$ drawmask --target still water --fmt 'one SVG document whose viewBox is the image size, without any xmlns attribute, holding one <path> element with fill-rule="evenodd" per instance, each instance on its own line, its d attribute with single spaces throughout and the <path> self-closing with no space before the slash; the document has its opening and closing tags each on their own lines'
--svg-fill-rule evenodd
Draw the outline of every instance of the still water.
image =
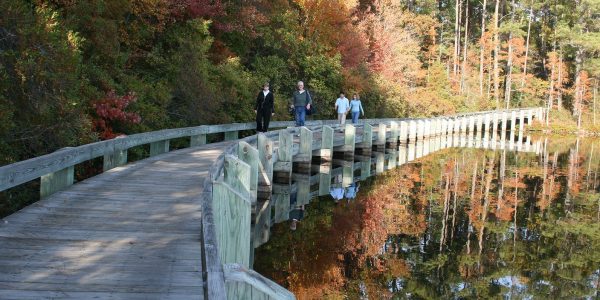
<svg viewBox="0 0 600 300">
<path fill-rule="evenodd" d="M 254 269 L 292 291 L 300 299 L 455 299 L 459 298 L 502 299 L 600 299 L 600 177 L 600 140 L 540 137 L 532 139 L 523 151 L 477 149 L 474 143 L 467 142 L 463 147 L 443 149 L 412 161 L 409 147 L 386 153 L 375 153 L 368 157 L 356 157 L 354 161 L 334 161 L 332 165 L 313 166 L 311 174 L 295 175 L 293 186 L 275 187 L 271 205 L 273 212 L 269 227 L 255 253 Z"/>
</svg>

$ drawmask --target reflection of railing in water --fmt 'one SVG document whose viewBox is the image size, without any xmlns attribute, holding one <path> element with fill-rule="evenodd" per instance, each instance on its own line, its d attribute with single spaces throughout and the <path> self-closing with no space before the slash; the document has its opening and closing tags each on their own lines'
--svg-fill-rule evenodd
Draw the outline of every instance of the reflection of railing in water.
<svg viewBox="0 0 600 300">
<path fill-rule="evenodd" d="M 249 160 L 250 164 L 258 165 L 257 170 L 273 170 L 273 174 L 257 175 L 264 178 L 263 187 L 269 186 L 272 190 L 272 197 L 263 201 L 256 201 L 257 205 L 252 210 L 255 215 L 248 244 L 251 248 L 237 253 L 237 261 L 244 261 L 250 256 L 249 268 L 253 259 L 253 249 L 267 242 L 270 234 L 270 229 L 273 224 L 288 220 L 292 208 L 290 204 L 292 195 L 296 196 L 295 205 L 302 206 L 309 203 L 312 196 L 328 194 L 332 175 L 341 175 L 343 186 L 355 181 L 354 172 L 360 170 L 362 179 L 371 176 L 372 165 L 375 164 L 375 175 L 434 152 L 451 147 L 471 147 L 491 149 L 505 149 L 517 151 L 539 151 L 539 142 L 532 144 L 530 138 L 523 139 L 523 130 L 525 123 L 530 124 L 534 116 L 534 110 L 530 111 L 500 111 L 462 117 L 409 120 L 366 121 L 363 126 L 346 125 L 343 131 L 343 136 L 334 132 L 333 128 L 324 126 L 313 131 L 301 127 L 298 137 L 298 147 L 294 145 L 292 133 L 284 130 L 279 132 L 279 139 L 273 145 L 276 149 L 271 157 L 265 153 L 266 148 L 259 146 L 255 161 Z M 331 169 L 331 164 L 318 167 L 322 169 L 315 175 L 310 175 L 311 162 L 315 159 L 323 161 L 330 161 L 336 157 L 355 158 L 359 161 L 341 162 L 342 168 Z M 229 284 L 227 288 L 230 296 L 247 295 L 252 290 L 252 286 L 238 287 L 234 291 Z M 234 234 L 243 228 L 245 233 L 249 226 L 247 221 L 245 228 L 241 223 L 239 228 L 227 228 L 226 232 L 233 233 L 233 237 L 222 236 L 218 239 L 239 238 Z M 519 125 L 517 142 L 515 142 L 515 126 L 518 119 Z M 228 211 L 214 210 L 215 215 L 227 214 Z M 311 186 L 319 183 L 319 189 L 311 192 Z M 292 173 L 293 165 L 303 173 Z M 508 143 L 506 139 L 506 132 L 510 128 Z M 243 182 L 245 174 L 236 178 Z M 258 157 L 269 158 L 258 162 Z M 246 215 L 250 216 L 251 210 L 247 209 Z M 371 153 L 372 149 L 383 151 Z M 386 148 L 393 150 L 385 153 Z M 248 174 L 245 171 L 235 173 Z M 225 177 L 232 173 L 226 172 Z M 539 112 L 536 117 L 542 117 Z M 379 125 L 374 128 L 371 124 Z"/>
<path fill-rule="evenodd" d="M 358 181 L 362 181 L 373 175 L 377 175 L 403 165 L 420 158 L 448 148 L 473 148 L 493 150 L 504 150 L 520 152 L 540 153 L 543 145 L 542 139 L 532 142 L 530 135 L 520 141 L 511 141 L 507 142 L 503 135 L 497 135 L 497 139 L 479 139 L 474 135 L 458 134 L 460 135 L 443 135 L 398 145 L 397 149 L 389 149 L 385 152 L 373 152 L 371 156 L 356 155 L 352 161 L 336 160 L 320 165 L 313 165 L 311 173 L 293 173 L 292 182 L 285 184 L 274 184 L 272 198 L 266 201 L 265 211 L 269 211 L 273 206 L 273 216 L 269 218 L 262 216 L 260 220 L 256 221 L 257 226 L 254 232 L 255 236 L 260 236 L 255 242 L 254 246 L 257 247 L 267 242 L 271 226 L 275 223 L 279 223 L 289 220 L 290 202 L 290 194 L 297 194 L 296 206 L 307 205 L 310 200 L 318 196 L 328 195 L 331 189 L 332 178 L 342 177 L 337 184 L 345 188 Z"/>
</svg>

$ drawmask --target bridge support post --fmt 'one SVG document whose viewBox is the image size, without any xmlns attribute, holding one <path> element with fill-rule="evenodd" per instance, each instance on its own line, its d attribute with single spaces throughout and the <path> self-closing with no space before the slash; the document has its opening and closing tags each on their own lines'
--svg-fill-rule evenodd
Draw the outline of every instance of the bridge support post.
<svg viewBox="0 0 600 300">
<path fill-rule="evenodd" d="M 476 116 L 469 116 L 468 118 L 469 120 L 468 131 L 470 135 L 475 132 L 475 126 Z"/>
<path fill-rule="evenodd" d="M 169 152 L 170 145 L 170 141 L 168 140 L 165 140 L 161 141 L 150 143 L 150 157 L 165 153 Z"/>
<path fill-rule="evenodd" d="M 219 252 L 222 263 L 239 263 L 249 268 L 251 264 L 251 194 L 250 190 L 251 184 L 251 166 L 232 156 L 228 156 L 225 161 L 224 170 L 224 181 L 217 181 L 213 183 L 213 211 L 216 235 L 219 247 Z"/>
<path fill-rule="evenodd" d="M 419 140 L 423 140 L 424 136 L 425 126 L 425 122 L 422 120 L 418 120 L 417 123 L 417 128 L 416 139 Z"/>
<path fill-rule="evenodd" d="M 289 183 L 291 179 L 292 165 L 292 158 L 293 136 L 288 130 L 284 130 L 279 133 L 279 142 L 277 152 L 278 158 L 273 167 L 274 177 L 279 182 Z"/>
<path fill-rule="evenodd" d="M 447 118 L 446 121 L 446 135 L 452 135 L 452 134 L 454 131 L 454 120 L 451 118 Z"/>
<path fill-rule="evenodd" d="M 453 134 L 457 134 L 461 132 L 460 131 L 461 119 L 458 117 L 453 119 Z"/>
<path fill-rule="evenodd" d="M 462 117 L 461 118 L 460 133 L 463 134 L 465 134 L 467 132 L 468 122 L 468 118 L 465 116 L 464 116 Z"/>
<path fill-rule="evenodd" d="M 525 112 L 524 110 L 520 110 L 519 113 L 519 137 L 522 137 L 525 125 Z"/>
<path fill-rule="evenodd" d="M 72 166 L 61 170 L 41 176 L 40 187 L 40 198 L 45 198 L 59 191 L 63 190 L 68 187 L 74 183 L 74 167 Z"/>
<path fill-rule="evenodd" d="M 128 152 L 126 148 L 125 150 L 114 150 L 112 153 L 108 154 L 104 154 L 103 159 L 103 171 L 105 172 L 113 168 L 124 165 L 127 163 L 127 156 Z"/>
<path fill-rule="evenodd" d="M 310 171 L 310 166 L 312 159 L 312 152 L 313 132 L 305 127 L 300 127 L 300 136 L 299 151 L 297 155 L 293 158 L 293 162 L 295 162 L 298 168 L 302 171 Z"/>
<path fill-rule="evenodd" d="M 413 120 L 410 120 L 408 123 L 408 135 L 409 143 L 410 143 L 414 142 L 417 138 L 417 121 Z"/>
<path fill-rule="evenodd" d="M 394 121 L 391 121 L 390 124 L 390 136 L 391 137 L 387 138 L 387 148 L 395 148 L 397 144 L 399 133 L 398 123 Z"/>
<path fill-rule="evenodd" d="M 207 135 L 205 134 L 198 134 L 200 135 L 196 135 L 190 136 L 190 147 L 194 147 L 203 145 L 207 144 Z"/>
<path fill-rule="evenodd" d="M 224 140 L 226 141 L 237 140 L 239 137 L 238 131 L 228 131 L 224 133 Z"/>
<path fill-rule="evenodd" d="M 334 131 L 332 127 L 327 126 L 323 126 L 322 128 L 321 145 L 320 149 L 314 151 L 312 155 L 315 157 L 319 157 L 321 161 L 331 161 L 333 153 L 333 145 Z"/>
<path fill-rule="evenodd" d="M 373 128 L 370 124 L 365 122 L 363 126 L 362 143 L 358 144 L 356 149 L 358 154 L 370 154 L 372 150 L 373 142 Z"/>
<path fill-rule="evenodd" d="M 509 150 L 514 150 L 514 142 L 516 127 L 516 111 L 511 111 L 510 114 L 510 124 L 509 145 Z"/>
<path fill-rule="evenodd" d="M 400 145 L 404 145 L 407 143 L 408 137 L 408 122 L 406 121 L 400 121 L 400 125 L 399 140 Z"/>
<path fill-rule="evenodd" d="M 430 137 L 433 130 L 433 123 L 431 119 L 425 119 L 424 122 L 423 134 L 423 138 L 426 139 Z"/>
<path fill-rule="evenodd" d="M 258 188 L 257 186 L 258 196 L 262 199 L 268 199 L 271 195 L 272 191 L 273 175 L 273 141 L 267 138 L 263 133 L 259 133 L 257 137 L 257 148 L 259 153 L 259 157 L 260 163 L 259 168 L 260 172 L 259 177 Z"/>
<path fill-rule="evenodd" d="M 378 151 L 384 151 L 385 147 L 387 126 L 383 123 L 379 123 L 376 142 L 374 144 L 374 148 Z"/>
<path fill-rule="evenodd" d="M 354 154 L 355 146 L 355 135 L 356 131 L 354 126 L 350 124 L 346 124 L 345 126 L 344 133 L 344 146 L 334 147 L 334 153 L 339 153 L 346 157 L 350 156 L 351 158 Z"/>
<path fill-rule="evenodd" d="M 250 166 L 251 170 L 250 177 L 250 187 L 251 197 L 250 201 L 254 207 L 256 203 L 257 192 L 259 173 L 259 165 L 260 161 L 258 149 L 254 148 L 254 147 L 247 143 L 242 141 L 238 143 L 238 153 L 237 151 L 238 158 Z"/>
</svg>

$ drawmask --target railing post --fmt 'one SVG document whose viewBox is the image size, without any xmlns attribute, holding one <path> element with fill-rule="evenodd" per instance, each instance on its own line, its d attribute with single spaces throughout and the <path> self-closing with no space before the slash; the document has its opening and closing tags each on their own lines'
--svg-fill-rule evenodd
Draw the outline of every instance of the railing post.
<svg viewBox="0 0 600 300">
<path fill-rule="evenodd" d="M 458 118 L 454 118 L 453 121 L 454 128 L 453 129 L 453 134 L 457 134 L 460 133 L 460 129 L 461 121 L 460 117 L 456 117 Z"/>
<path fill-rule="evenodd" d="M 251 261 L 251 202 L 249 197 L 252 197 L 250 190 L 252 184 L 251 179 L 252 167 L 240 160 L 232 156 L 227 156 L 225 161 L 224 170 L 224 182 L 219 181 L 213 182 L 213 211 L 215 227 L 220 257 L 222 263 L 239 263 L 249 268 Z"/>
<path fill-rule="evenodd" d="M 298 154 L 294 157 L 293 161 L 304 164 L 308 164 L 309 169 L 310 167 L 310 163 L 312 160 L 312 154 L 313 132 L 305 127 L 300 127 L 300 137 L 299 150 Z"/>
<path fill-rule="evenodd" d="M 432 126 L 432 122 L 431 119 L 428 118 L 424 120 L 424 124 L 423 135 L 424 139 L 426 139 L 430 137 L 433 130 Z"/>
<path fill-rule="evenodd" d="M 461 119 L 460 132 L 463 133 L 463 134 L 467 132 L 468 122 L 468 120 L 466 116 L 462 116 Z"/>
<path fill-rule="evenodd" d="M 398 123 L 394 121 L 391 121 L 390 124 L 390 136 L 388 140 L 387 138 L 387 143 L 389 144 L 391 148 L 394 148 L 397 143 L 399 135 L 399 132 Z"/>
<path fill-rule="evenodd" d="M 257 192 L 259 172 L 259 162 L 260 162 L 258 150 L 249 144 L 243 141 L 238 143 L 238 158 L 250 166 L 251 170 L 250 175 L 250 190 L 251 194 L 250 203 L 254 206 L 256 203 Z"/>
<path fill-rule="evenodd" d="M 345 126 L 344 133 L 344 145 L 340 147 L 336 147 L 334 148 L 334 152 L 342 153 L 345 156 L 352 156 L 354 155 L 355 147 L 355 133 L 356 131 L 354 126 L 350 124 L 346 124 Z"/>
<path fill-rule="evenodd" d="M 524 110 L 520 110 L 519 113 L 519 137 L 521 137 L 523 136 L 523 132 L 525 125 L 525 112 Z"/>
<path fill-rule="evenodd" d="M 382 151 L 380 150 L 385 149 L 386 137 L 387 126 L 383 123 L 379 123 L 378 128 L 378 133 L 376 143 L 375 143 L 377 150 Z"/>
<path fill-rule="evenodd" d="M 362 142 L 358 145 L 357 149 L 360 154 L 364 154 L 371 153 L 373 142 L 373 126 L 368 123 L 364 123 L 363 127 Z"/>
<path fill-rule="evenodd" d="M 105 172 L 113 168 L 127 164 L 127 156 L 128 152 L 127 149 L 119 149 L 118 143 L 113 143 L 112 146 L 113 152 L 104 154 L 103 159 L 103 171 Z M 120 137 L 115 138 L 119 139 Z"/>
<path fill-rule="evenodd" d="M 453 119 L 450 117 L 446 117 L 446 135 L 452 135 L 453 133 L 454 124 L 453 123 Z"/>
<path fill-rule="evenodd" d="M 332 127 L 328 126 L 322 126 L 321 145 L 320 149 L 315 151 L 312 155 L 319 157 L 324 161 L 329 161 L 332 159 L 333 151 L 333 147 L 334 131 Z"/>
<path fill-rule="evenodd" d="M 291 179 L 292 165 L 292 158 L 293 137 L 291 133 L 286 130 L 282 130 L 279 134 L 279 142 L 277 152 L 278 158 L 273 167 L 274 176 L 288 183 L 289 183 Z"/>
<path fill-rule="evenodd" d="M 63 190 L 68 187 L 74 183 L 74 168 L 75 167 L 71 166 L 61 170 L 41 176 L 40 189 L 40 198 L 45 198 L 59 191 Z"/>
<path fill-rule="evenodd" d="M 257 187 L 261 199 L 267 199 L 271 195 L 273 179 L 273 141 L 266 137 L 262 132 L 257 135 L 257 147 L 259 154 L 260 166 L 260 170 L 258 188 Z"/>
<path fill-rule="evenodd" d="M 194 147 L 203 145 L 207 144 L 207 135 L 205 134 L 198 134 L 200 135 L 196 135 L 190 136 L 190 147 Z"/>
<path fill-rule="evenodd" d="M 423 120 L 418 120 L 417 123 L 417 128 L 416 139 L 418 140 L 422 140 L 424 139 L 425 123 Z"/>
<path fill-rule="evenodd" d="M 150 157 L 154 156 L 169 152 L 170 146 L 170 141 L 168 140 L 161 140 L 163 141 L 159 141 L 151 143 L 150 144 Z"/>
<path fill-rule="evenodd" d="M 237 140 L 239 137 L 238 131 L 228 131 L 224 133 L 224 140 L 226 141 Z"/>
<path fill-rule="evenodd" d="M 400 125 L 399 140 L 400 144 L 406 144 L 408 139 L 408 122 L 406 121 L 400 121 Z"/>
</svg>

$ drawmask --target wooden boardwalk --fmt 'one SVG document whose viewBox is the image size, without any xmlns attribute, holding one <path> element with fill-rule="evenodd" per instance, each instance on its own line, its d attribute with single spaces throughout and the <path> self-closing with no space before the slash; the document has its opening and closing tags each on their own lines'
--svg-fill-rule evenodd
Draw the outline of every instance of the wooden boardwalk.
<svg viewBox="0 0 600 300">
<path fill-rule="evenodd" d="M 373 162 L 377 173 L 444 148 L 471 145 L 495 149 L 497 134 L 510 128 L 509 141 L 499 143 L 500 149 L 515 149 L 514 140 L 522 141 L 524 122 L 531 123 L 534 109 L 495 111 L 428 119 L 373 119 L 356 127 L 349 125 L 334 131 L 336 120 L 313 120 L 311 129 L 304 128 L 271 132 L 267 135 L 238 139 L 238 130 L 252 130 L 254 123 L 208 125 L 151 132 L 64 149 L 25 161 L 0 167 L 0 191 L 37 179 L 41 182 L 40 192 L 45 198 L 5 218 L 0 221 L 0 299 L 238 299 L 267 299 L 296 299 L 289 291 L 250 269 L 247 262 L 251 256 L 251 222 L 225 222 L 232 212 L 229 208 L 241 203 L 237 220 L 251 216 L 251 203 L 258 199 L 247 191 L 258 192 L 257 181 L 263 189 L 271 184 L 276 171 L 278 179 L 290 180 L 293 168 L 306 173 L 313 158 L 349 157 L 367 154 L 360 163 L 369 173 Z M 74 165 L 103 156 L 104 173 L 72 185 Z M 150 158 L 127 164 L 127 149 L 144 145 L 150 145 Z M 331 178 L 320 176 L 296 177 L 303 185 L 303 193 L 310 194 L 310 183 L 317 180 L 331 183 Z M 192 147 L 170 152 L 169 141 L 178 138 L 189 138 Z M 226 141 L 205 145 L 208 134 L 222 134 Z M 257 211 L 256 220 L 270 220 L 271 209 Z M 289 127 L 291 122 L 279 122 L 275 128 Z M 537 119 L 542 119 L 542 109 L 535 109 Z M 369 153 L 373 148 L 379 151 L 373 160 Z M 352 176 L 355 164 L 343 173 Z M 245 247 L 228 248 L 233 241 Z M 519 132 L 515 133 L 516 120 L 519 120 Z M 472 142 L 461 136 L 468 132 Z M 216 196 L 220 205 L 213 206 Z M 386 149 L 391 150 L 389 157 L 385 155 Z M 212 193 L 216 186 L 220 192 Z"/>
<path fill-rule="evenodd" d="M 204 299 L 201 239 L 201 195 L 204 181 L 211 166 L 230 141 L 171 152 L 119 167 L 74 185 L 67 190 L 59 192 L 1 220 L 0 229 L 0 299 L 170 299 Z"/>
</svg>

